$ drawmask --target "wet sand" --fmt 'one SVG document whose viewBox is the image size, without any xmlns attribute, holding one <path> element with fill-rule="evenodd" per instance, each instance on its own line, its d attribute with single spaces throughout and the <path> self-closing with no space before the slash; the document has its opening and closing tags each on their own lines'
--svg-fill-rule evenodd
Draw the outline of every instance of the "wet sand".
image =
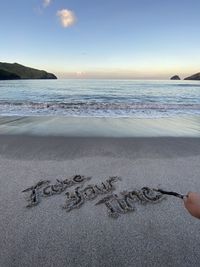
<svg viewBox="0 0 200 267">
<path fill-rule="evenodd" d="M 158 137 L 200 137 L 200 116 L 184 116 L 180 117 L 158 118 L 108 118 L 66 117 L 44 116 L 32 117 L 6 116 L 0 116 L 0 134 L 15 134 L 47 136 L 89 137 Z"/>
<path fill-rule="evenodd" d="M 191 217 L 183 207 L 182 200 L 170 196 L 160 203 L 145 205 L 137 205 L 136 211 L 123 214 L 117 219 L 109 218 L 105 205 L 94 206 L 101 197 L 88 201 L 80 208 L 67 212 L 61 208 L 65 201 L 66 197 L 64 193 L 43 199 L 38 206 L 27 209 L 24 194 L 20 192 L 26 188 L 33 185 L 41 179 L 48 179 L 54 182 L 58 179 L 76 174 L 81 174 L 92 177 L 91 183 L 95 184 L 104 181 L 109 175 L 118 175 L 123 179 L 116 183 L 116 193 L 146 186 L 155 187 L 159 186 L 167 190 L 172 190 L 185 194 L 189 190 L 200 191 L 200 139 L 180 137 L 132 138 L 68 137 L 50 135 L 51 130 L 46 134 L 51 136 L 40 136 L 33 131 L 31 136 L 31 126 L 24 131 L 23 125 L 17 124 L 14 127 L 11 121 L 5 135 L 0 135 L 0 211 L 0 266 L 6 267 L 15 266 L 137 266 L 199 266 L 200 258 L 200 241 L 199 237 L 200 221 Z M 9 124 L 0 127 L 0 133 Z M 73 191 L 75 187 L 70 187 L 69 192 Z M 21 126 L 21 132 L 16 133 L 16 126 L 19 132 Z M 8 129 L 13 134 L 8 135 Z"/>
</svg>

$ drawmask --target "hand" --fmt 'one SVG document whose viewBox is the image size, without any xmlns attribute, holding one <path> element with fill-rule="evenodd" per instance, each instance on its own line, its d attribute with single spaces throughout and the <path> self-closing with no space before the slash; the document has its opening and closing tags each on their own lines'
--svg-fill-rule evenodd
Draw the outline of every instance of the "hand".
<svg viewBox="0 0 200 267">
<path fill-rule="evenodd" d="M 184 203 L 185 207 L 191 215 L 199 219 L 200 219 L 200 194 L 198 193 L 193 192 L 189 192 L 187 196 L 187 197 L 184 198 Z"/>
</svg>

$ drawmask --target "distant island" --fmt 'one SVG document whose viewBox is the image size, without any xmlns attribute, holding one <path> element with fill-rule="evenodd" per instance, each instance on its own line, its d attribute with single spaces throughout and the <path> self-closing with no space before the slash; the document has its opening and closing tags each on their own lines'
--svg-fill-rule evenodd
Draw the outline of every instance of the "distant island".
<svg viewBox="0 0 200 267">
<path fill-rule="evenodd" d="M 184 78 L 184 80 L 200 80 L 200 72 L 198 73 L 197 73 L 188 77 Z M 171 77 L 170 80 L 181 80 L 179 76 L 177 75 L 175 75 Z"/>
<path fill-rule="evenodd" d="M 172 76 L 170 79 L 173 80 L 181 80 L 179 76 L 177 75 Z"/>
<path fill-rule="evenodd" d="M 7 80 L 26 79 L 57 79 L 57 78 L 54 74 L 46 72 L 47 71 L 41 70 L 40 70 L 24 66 L 17 63 L 6 63 L 0 62 L 0 80 Z"/>
</svg>

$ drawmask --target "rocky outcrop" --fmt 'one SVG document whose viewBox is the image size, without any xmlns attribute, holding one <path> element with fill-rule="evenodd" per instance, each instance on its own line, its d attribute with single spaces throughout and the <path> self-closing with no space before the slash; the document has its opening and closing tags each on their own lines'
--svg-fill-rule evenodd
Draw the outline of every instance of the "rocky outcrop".
<svg viewBox="0 0 200 267">
<path fill-rule="evenodd" d="M 171 77 L 170 80 L 181 80 L 179 76 L 177 75 L 175 75 Z"/>
<path fill-rule="evenodd" d="M 197 73 L 184 79 L 185 80 L 200 80 L 200 72 L 198 73 Z"/>
<path fill-rule="evenodd" d="M 57 78 L 54 74 L 46 72 L 47 71 L 41 70 L 40 70 L 24 66 L 17 63 L 12 64 L 10 63 L 1 63 L 0 61 L 0 79 L 5 79 L 6 76 L 8 80 L 10 74 L 10 79 L 57 79 Z"/>
</svg>

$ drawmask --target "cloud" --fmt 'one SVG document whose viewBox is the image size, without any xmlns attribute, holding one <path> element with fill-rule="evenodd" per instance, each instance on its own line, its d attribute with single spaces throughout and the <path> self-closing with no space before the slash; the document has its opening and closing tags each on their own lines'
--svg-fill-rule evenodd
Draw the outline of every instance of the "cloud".
<svg viewBox="0 0 200 267">
<path fill-rule="evenodd" d="M 46 7 L 50 5 L 52 0 L 43 0 L 43 6 Z"/>
<path fill-rule="evenodd" d="M 74 15 L 73 11 L 66 9 L 61 9 L 63 10 L 59 10 L 57 13 L 58 18 L 59 17 L 61 24 L 64 27 L 69 27 L 73 25 L 74 23 L 75 25 L 76 20 L 75 13 Z"/>
</svg>

